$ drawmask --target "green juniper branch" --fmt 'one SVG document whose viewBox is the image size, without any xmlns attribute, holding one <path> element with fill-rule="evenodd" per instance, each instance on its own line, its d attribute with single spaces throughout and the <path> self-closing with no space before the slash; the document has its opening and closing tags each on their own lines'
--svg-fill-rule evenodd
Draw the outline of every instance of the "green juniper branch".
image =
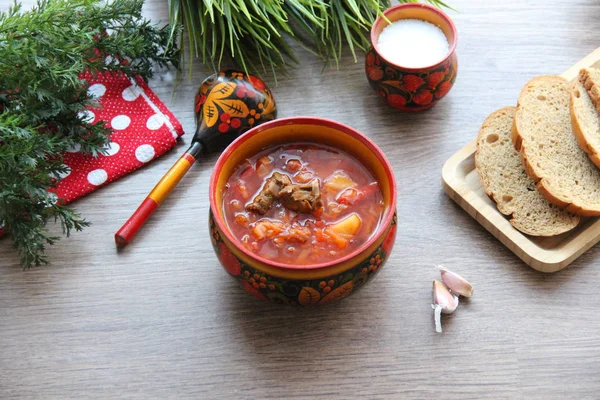
<svg viewBox="0 0 600 400">
<path fill-rule="evenodd" d="M 73 209 L 64 205 L 49 191 L 66 171 L 62 161 L 62 153 L 78 144 L 84 153 L 99 155 L 109 140 L 110 130 L 101 123 L 90 125 L 80 113 L 87 107 L 97 105 L 87 92 L 88 84 L 79 78 L 80 73 L 89 71 L 94 74 L 112 71 L 149 80 L 154 66 L 178 66 L 179 54 L 172 35 L 177 33 L 177 27 L 157 28 L 141 17 L 142 0 L 116 0 L 110 3 L 93 0 L 41 0 L 31 11 L 23 11 L 17 3 L 6 12 L 0 13 L 0 220 L 11 237 L 25 267 L 47 263 L 44 253 L 45 245 L 53 244 L 59 237 L 49 235 L 45 228 L 47 222 L 53 219 L 60 222 L 65 236 L 88 225 Z"/>
</svg>

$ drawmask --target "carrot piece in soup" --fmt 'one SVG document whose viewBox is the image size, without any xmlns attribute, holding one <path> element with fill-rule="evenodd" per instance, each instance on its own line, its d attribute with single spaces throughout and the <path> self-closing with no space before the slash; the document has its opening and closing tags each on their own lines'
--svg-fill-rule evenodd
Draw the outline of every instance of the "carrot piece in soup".
<svg viewBox="0 0 600 400">
<path fill-rule="evenodd" d="M 235 215 L 235 222 L 240 225 L 243 226 L 247 226 L 248 224 L 248 218 L 243 213 L 239 213 Z"/>
<path fill-rule="evenodd" d="M 347 246 L 348 242 L 348 240 L 334 230 L 332 226 L 328 226 L 325 230 L 326 235 L 328 236 L 330 240 L 329 241 L 336 245 L 338 248 L 343 249 Z"/>
<path fill-rule="evenodd" d="M 328 237 L 325 233 L 325 228 L 321 228 L 323 229 L 315 229 L 314 233 L 315 239 L 316 237 L 317 242 L 324 243 L 328 242 Z"/>
<path fill-rule="evenodd" d="M 287 161 L 285 165 L 286 170 L 292 172 L 296 172 L 300 170 L 302 166 L 302 162 L 296 159 L 291 159 Z"/>
<path fill-rule="evenodd" d="M 273 221 L 266 219 L 262 219 L 253 224 L 255 225 L 251 227 L 251 233 L 254 238 L 258 240 L 263 240 L 267 238 L 271 239 L 275 237 L 282 232 L 284 228 L 282 222 Z"/>
</svg>

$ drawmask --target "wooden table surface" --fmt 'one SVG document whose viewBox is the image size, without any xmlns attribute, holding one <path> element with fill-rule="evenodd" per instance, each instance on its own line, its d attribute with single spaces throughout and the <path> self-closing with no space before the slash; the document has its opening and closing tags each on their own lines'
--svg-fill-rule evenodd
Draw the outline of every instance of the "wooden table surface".
<svg viewBox="0 0 600 400">
<path fill-rule="evenodd" d="M 597 297 L 600 285 L 600 247 L 593 248 L 562 272 L 547 276 L 529 268 L 442 193 L 441 170 L 444 161 L 475 136 L 484 118 L 497 108 L 514 104 L 521 86 L 534 75 L 560 73 L 599 46 L 600 4 L 596 0 L 542 1 L 505 0 L 501 2 L 449 0 L 461 13 L 449 12 L 459 31 L 459 75 L 451 94 L 429 112 L 412 115 L 398 113 L 386 107 L 368 86 L 362 64 L 345 57 L 339 70 L 322 70 L 319 60 L 300 50 L 302 65 L 272 86 L 282 117 L 305 115 L 331 118 L 353 126 L 373 139 L 385 152 L 394 167 L 399 186 L 399 228 L 396 246 L 384 270 L 365 290 L 337 304 L 318 310 L 297 310 L 264 304 L 241 291 L 219 265 L 210 244 L 207 219 L 209 178 L 217 155 L 200 160 L 132 244 L 117 253 L 112 236 L 190 142 L 194 130 L 193 95 L 208 71 L 197 65 L 190 81 L 184 80 L 172 101 L 173 74 L 155 78 L 150 85 L 182 122 L 187 132 L 179 146 L 159 160 L 74 204 L 94 225 L 47 249 L 53 265 L 23 271 L 8 239 L 0 240 L 0 398 L 261 398 L 514 399 L 596 399 L 600 397 L 600 322 Z M 438 275 L 432 265 L 443 264 L 467 277 L 475 285 L 475 296 L 443 321 L 444 334 L 435 334 L 431 306 L 431 281 Z M 148 0 L 145 13 L 156 20 L 166 19 L 166 0 Z M 0 0 L 5 9 L 10 1 Z"/>
</svg>

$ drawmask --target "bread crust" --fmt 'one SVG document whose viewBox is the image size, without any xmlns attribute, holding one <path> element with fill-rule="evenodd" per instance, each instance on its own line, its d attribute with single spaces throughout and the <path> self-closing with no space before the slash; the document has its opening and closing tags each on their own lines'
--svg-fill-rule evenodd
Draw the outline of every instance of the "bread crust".
<svg viewBox="0 0 600 400">
<path fill-rule="evenodd" d="M 520 221 L 514 217 L 515 211 L 508 211 L 505 206 L 502 206 L 501 197 L 502 195 L 493 191 L 490 184 L 481 172 L 482 166 L 480 163 L 480 157 L 481 151 L 480 142 L 482 138 L 486 133 L 485 130 L 489 124 L 501 115 L 515 112 L 516 107 L 512 106 L 508 106 L 495 111 L 486 118 L 479 131 L 477 138 L 477 148 L 475 154 L 475 166 L 478 171 L 478 176 L 486 194 L 491 200 L 495 202 L 498 210 L 509 218 L 511 225 L 523 233 L 534 236 L 546 237 L 553 236 L 563 233 L 572 229 L 579 224 L 579 217 L 573 216 L 575 219 L 572 227 L 563 227 L 551 232 L 549 231 L 545 232 L 538 230 L 533 230 L 529 229 Z M 514 136 L 514 118 L 511 131 L 511 136 Z"/>
<path fill-rule="evenodd" d="M 551 75 L 546 75 L 533 78 L 523 88 L 519 96 L 519 100 L 517 104 L 517 111 L 514 118 L 512 135 L 514 147 L 520 152 L 523 165 L 528 175 L 536 182 L 536 186 L 539 192 L 551 203 L 571 213 L 581 216 L 600 216 L 600 208 L 594 208 L 575 202 L 571 202 L 552 192 L 546 178 L 537 174 L 534 167 L 527 158 L 525 153 L 526 149 L 523 143 L 523 139 L 521 123 L 521 99 L 526 93 L 528 86 L 538 81 L 560 81 L 564 84 L 570 84 L 567 80 L 559 76 Z"/>
<path fill-rule="evenodd" d="M 579 80 L 585 88 L 593 103 L 599 113 L 600 113 L 600 89 L 598 79 L 600 72 L 598 72 L 598 69 L 590 68 L 584 68 L 580 70 L 579 76 Z M 596 79 L 593 79 L 595 75 Z"/>
<path fill-rule="evenodd" d="M 595 165 L 600 168 L 600 151 L 596 148 L 592 144 L 581 124 L 577 115 L 575 103 L 578 97 L 577 94 L 582 95 L 577 86 L 577 82 L 574 82 L 571 87 L 570 92 L 570 112 L 573 131 L 580 147 L 588 156 Z M 584 96 L 589 94 L 583 93 Z"/>
</svg>

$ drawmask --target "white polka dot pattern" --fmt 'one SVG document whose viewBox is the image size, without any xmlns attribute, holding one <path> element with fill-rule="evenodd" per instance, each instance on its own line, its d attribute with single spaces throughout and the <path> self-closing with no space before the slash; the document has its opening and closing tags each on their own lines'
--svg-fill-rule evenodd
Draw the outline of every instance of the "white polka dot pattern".
<svg viewBox="0 0 600 400">
<path fill-rule="evenodd" d="M 122 98 L 126 101 L 131 102 L 131 101 L 135 101 L 140 95 L 141 94 L 138 86 L 136 85 L 132 85 L 123 90 L 122 94 Z"/>
<path fill-rule="evenodd" d="M 123 130 L 127 128 L 130 124 L 131 123 L 131 119 L 126 115 L 118 115 L 111 120 L 111 127 L 116 130 Z"/>
<path fill-rule="evenodd" d="M 120 145 L 118 143 L 114 142 L 111 142 L 104 146 L 105 153 L 102 155 L 107 156 L 112 156 L 118 153 L 120 149 Z"/>
<path fill-rule="evenodd" d="M 135 153 L 136 158 L 141 162 L 145 163 L 153 159 L 155 154 L 155 150 L 154 147 L 148 144 L 144 144 L 136 148 Z"/>
<path fill-rule="evenodd" d="M 111 74 L 101 74 L 93 77 L 88 71 L 79 76 L 90 83 L 89 94 L 97 98 L 98 107 L 80 112 L 79 117 L 91 123 L 103 123 L 112 130 L 109 144 L 105 147 L 106 153 L 95 157 L 90 154 L 81 153 L 79 145 L 75 146 L 63 155 L 64 164 L 69 167 L 69 171 L 56 177 L 58 181 L 56 187 L 52 189 L 64 203 L 68 203 L 95 190 L 100 186 L 107 184 L 137 169 L 142 165 L 162 155 L 176 144 L 176 138 L 184 132 L 181 125 L 169 110 L 141 79 L 130 79 L 123 75 Z M 165 119 L 152 119 L 150 126 L 158 129 L 147 129 L 148 121 L 155 115 L 161 116 Z"/>
<path fill-rule="evenodd" d="M 106 92 L 106 88 L 103 84 L 98 83 L 91 85 L 88 89 L 88 94 L 93 97 L 98 98 L 102 97 L 105 93 Z"/>
<path fill-rule="evenodd" d="M 155 114 L 148 118 L 148 119 L 146 123 L 146 127 L 151 130 L 158 130 L 165 122 L 165 117 L 159 114 Z"/>
<path fill-rule="evenodd" d="M 102 185 L 108 179 L 108 175 L 106 171 L 103 169 L 97 169 L 88 173 L 87 178 L 88 182 L 93 185 L 96 186 Z"/>
</svg>

